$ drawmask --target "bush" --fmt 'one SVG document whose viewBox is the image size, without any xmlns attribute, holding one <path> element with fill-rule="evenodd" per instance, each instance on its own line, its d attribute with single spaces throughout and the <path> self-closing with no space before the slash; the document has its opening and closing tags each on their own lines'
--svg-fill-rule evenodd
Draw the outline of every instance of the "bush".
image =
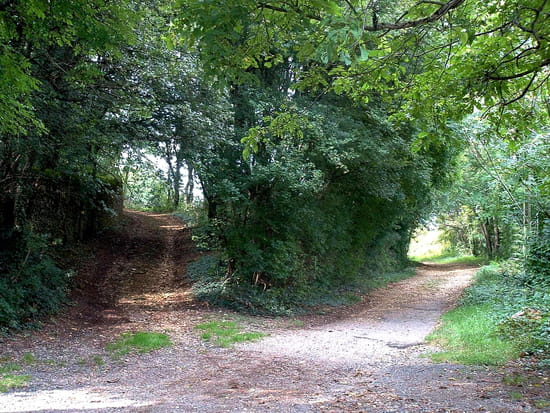
<svg viewBox="0 0 550 413">
<path fill-rule="evenodd" d="M 538 310 L 530 308 L 525 308 L 499 323 L 498 328 L 499 335 L 505 338 L 515 341 L 523 352 L 545 358 L 550 357 L 550 312 L 548 309 L 544 310 Z"/>
<path fill-rule="evenodd" d="M 539 284 L 542 286 L 550 287 L 550 220 L 546 220 L 544 228 L 540 236 L 535 239 L 529 246 L 529 253 L 526 259 L 525 266 L 526 273 L 528 276 L 528 283 L 535 284 Z"/>
<path fill-rule="evenodd" d="M 241 281 L 237 278 L 229 277 L 227 273 L 228 263 L 215 255 L 207 255 L 188 265 L 187 270 L 187 275 L 193 282 L 192 290 L 196 299 L 215 305 L 256 314 L 281 315 L 279 316 L 295 314 L 316 306 L 336 306 L 353 304 L 360 300 L 360 294 L 385 285 L 415 275 L 414 269 L 410 268 L 397 272 L 375 273 L 370 272 L 354 279 L 347 279 L 338 284 L 333 280 L 325 278 L 320 278 L 301 285 L 296 285 L 286 288 L 269 287 L 260 283 L 256 285 Z"/>
<path fill-rule="evenodd" d="M 69 273 L 60 269 L 52 259 L 44 253 L 46 244 L 44 239 L 37 236 L 29 231 L 0 234 L 1 241 L 8 247 L 0 255 L 0 331 L 4 331 L 32 326 L 44 316 L 55 312 L 65 303 L 69 287 Z"/>
</svg>

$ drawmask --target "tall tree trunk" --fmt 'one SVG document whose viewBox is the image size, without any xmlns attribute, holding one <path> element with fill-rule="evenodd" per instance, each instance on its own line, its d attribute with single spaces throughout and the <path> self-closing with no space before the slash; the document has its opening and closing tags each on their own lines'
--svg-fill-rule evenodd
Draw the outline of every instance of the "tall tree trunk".
<svg viewBox="0 0 550 413">
<path fill-rule="evenodd" d="M 172 177 L 173 199 L 173 204 L 174 210 L 178 208 L 180 204 L 180 198 L 181 176 L 181 162 L 176 158 L 176 162 L 173 168 L 170 168 Z"/>
<path fill-rule="evenodd" d="M 485 244 L 485 249 L 489 259 L 495 258 L 493 257 L 492 238 L 490 232 L 490 223 L 489 219 L 486 219 L 480 222 L 480 228 L 484 238 Z"/>
<path fill-rule="evenodd" d="M 187 183 L 185 189 L 186 198 L 186 202 L 187 204 L 191 204 L 193 202 L 194 198 L 194 168 L 190 165 L 188 165 L 187 174 Z"/>
</svg>

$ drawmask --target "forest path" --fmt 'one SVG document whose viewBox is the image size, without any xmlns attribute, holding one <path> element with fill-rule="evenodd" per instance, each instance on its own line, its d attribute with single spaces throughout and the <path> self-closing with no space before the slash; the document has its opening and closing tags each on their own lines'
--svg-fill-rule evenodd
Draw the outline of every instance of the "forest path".
<svg viewBox="0 0 550 413">
<path fill-rule="evenodd" d="M 185 265 L 199 256 L 190 239 L 190 233 L 177 219 L 168 215 L 129 211 L 125 213 L 126 225 L 114 234 L 104 237 L 94 248 L 94 257 L 83 264 L 78 304 L 39 331 L 6 339 L 2 344 L 0 356 L 21 360 L 24 353 L 33 353 L 36 360 L 23 368 L 33 379 L 27 387 L 0 395 L 0 412 L 376 412 L 512 412 L 535 411 L 527 402 L 510 398 L 511 388 L 502 383 L 503 372 L 493 369 L 433 363 L 423 355 L 434 349 L 424 343 L 425 336 L 436 324 L 441 314 L 452 305 L 471 279 L 476 268 L 450 265 L 422 265 L 414 277 L 372 292 L 356 305 L 298 318 L 272 318 L 244 316 L 209 308 L 192 301 L 185 275 Z M 220 348 L 202 341 L 194 327 L 201 322 L 221 319 L 238 321 L 247 328 L 266 332 L 269 336 L 255 343 L 243 343 L 232 349 Z M 170 335 L 173 346 L 150 353 L 113 358 L 104 348 L 124 331 L 162 331 Z"/>
</svg>

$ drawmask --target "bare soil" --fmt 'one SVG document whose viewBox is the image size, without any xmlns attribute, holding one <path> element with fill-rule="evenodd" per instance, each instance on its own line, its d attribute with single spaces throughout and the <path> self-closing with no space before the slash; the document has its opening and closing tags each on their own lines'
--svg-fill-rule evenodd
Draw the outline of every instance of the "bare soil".
<svg viewBox="0 0 550 413">
<path fill-rule="evenodd" d="M 81 258 L 75 304 L 63 314 L 49 321 L 42 330 L 16 335 L 0 343 L 0 356 L 20 360 L 25 353 L 33 353 L 37 360 L 25 366 L 23 373 L 33 377 L 27 387 L 0 394 L 0 412 L 411 412 L 513 412 L 550 411 L 536 402 L 548 396 L 548 379 L 524 362 L 500 368 L 474 367 L 431 362 L 425 355 L 437 350 L 425 343 L 425 337 L 436 325 L 442 313 L 452 307 L 477 268 L 457 265 L 422 265 L 415 277 L 389 285 L 366 296 L 356 305 L 295 318 L 272 318 L 244 316 L 213 308 L 193 300 L 186 274 L 186 264 L 201 256 L 192 243 L 189 229 L 173 216 L 126 211 L 124 227 L 104 236 L 88 249 L 89 257 Z M 237 320 L 248 329 L 269 333 L 268 337 L 253 343 L 242 343 L 231 349 L 220 348 L 201 340 L 195 326 L 205 320 Z M 122 333 L 144 330 L 169 333 L 173 346 L 146 354 L 135 354 L 116 359 L 104 349 Z M 528 378 L 507 385 L 515 375 Z"/>
</svg>

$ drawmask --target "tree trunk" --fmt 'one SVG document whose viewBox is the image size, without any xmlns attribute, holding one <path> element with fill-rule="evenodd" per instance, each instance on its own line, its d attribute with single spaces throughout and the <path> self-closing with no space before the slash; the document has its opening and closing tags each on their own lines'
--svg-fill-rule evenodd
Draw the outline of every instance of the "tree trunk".
<svg viewBox="0 0 550 413">
<path fill-rule="evenodd" d="M 185 188 L 186 199 L 186 203 L 189 204 L 193 203 L 194 197 L 193 193 L 194 189 L 194 170 L 192 166 L 188 164 L 187 180 L 187 184 Z"/>
</svg>

